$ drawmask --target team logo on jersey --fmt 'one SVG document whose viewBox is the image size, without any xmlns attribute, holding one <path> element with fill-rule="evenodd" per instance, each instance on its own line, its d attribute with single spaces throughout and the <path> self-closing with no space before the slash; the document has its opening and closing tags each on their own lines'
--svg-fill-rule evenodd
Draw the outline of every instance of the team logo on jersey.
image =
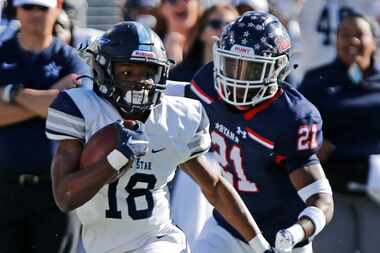
<svg viewBox="0 0 380 253">
<path fill-rule="evenodd" d="M 134 164 L 136 170 L 152 170 L 152 166 L 151 162 L 143 161 L 143 160 L 138 158 Z"/>
<path fill-rule="evenodd" d="M 157 153 L 165 150 L 167 148 L 162 148 L 158 149 L 154 149 L 150 150 L 153 152 L 151 153 Z"/>
<path fill-rule="evenodd" d="M 58 77 L 60 72 L 62 68 L 62 66 L 58 66 L 54 61 L 43 67 L 45 74 L 46 78 L 47 77 L 57 78 Z"/>
<path fill-rule="evenodd" d="M 235 143 L 239 143 L 239 138 L 237 134 L 233 131 L 232 131 L 226 127 L 222 124 L 220 123 L 216 123 L 215 126 L 215 130 L 216 130 L 226 137 L 235 142 Z"/>
</svg>

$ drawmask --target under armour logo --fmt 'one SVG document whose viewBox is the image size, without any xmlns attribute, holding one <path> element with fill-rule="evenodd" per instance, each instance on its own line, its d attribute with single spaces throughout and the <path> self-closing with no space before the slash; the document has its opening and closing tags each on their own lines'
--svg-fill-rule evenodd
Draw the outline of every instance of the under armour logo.
<svg viewBox="0 0 380 253">
<path fill-rule="evenodd" d="M 236 131 L 238 135 L 241 135 L 243 139 L 246 139 L 247 137 L 247 132 L 245 130 L 241 130 L 243 129 L 239 126 L 238 126 Z"/>
</svg>

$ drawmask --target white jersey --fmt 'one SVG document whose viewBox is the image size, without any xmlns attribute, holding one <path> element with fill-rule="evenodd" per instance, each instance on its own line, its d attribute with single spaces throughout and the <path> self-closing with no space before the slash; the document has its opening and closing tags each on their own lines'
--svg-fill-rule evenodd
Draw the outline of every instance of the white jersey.
<svg viewBox="0 0 380 253">
<path fill-rule="evenodd" d="M 144 124 L 150 143 L 150 150 L 146 155 L 134 161 L 133 165 L 117 182 L 105 186 L 89 201 L 76 210 L 83 225 L 83 239 L 86 250 L 91 253 L 110 252 L 123 252 L 135 249 L 144 245 L 149 238 L 158 234 L 166 225 L 171 224 L 167 183 L 173 179 L 176 167 L 191 158 L 206 152 L 210 145 L 210 139 L 208 131 L 209 123 L 203 108 L 198 101 L 179 97 L 163 96 L 161 104 L 151 111 L 150 115 Z M 87 142 L 97 130 L 121 118 L 117 110 L 106 100 L 97 96 L 93 91 L 82 89 L 72 89 L 59 95 L 50 107 L 47 120 L 47 135 L 50 139 L 57 140 L 77 138 Z"/>
<path fill-rule="evenodd" d="M 380 5 L 379 1 L 371 0 L 306 0 L 300 13 L 299 22 L 301 30 L 301 61 L 300 66 L 303 72 L 330 62 L 336 57 L 336 50 L 335 45 L 337 28 L 340 21 L 341 15 L 346 9 L 352 9 L 358 12 L 371 17 L 376 18 L 380 17 Z"/>
</svg>

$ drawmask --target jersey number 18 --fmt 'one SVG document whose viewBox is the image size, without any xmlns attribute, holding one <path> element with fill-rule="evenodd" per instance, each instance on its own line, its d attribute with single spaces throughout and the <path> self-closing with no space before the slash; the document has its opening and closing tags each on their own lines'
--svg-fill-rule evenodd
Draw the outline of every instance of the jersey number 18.
<svg viewBox="0 0 380 253">
<path fill-rule="evenodd" d="M 145 219 L 151 217 L 152 215 L 154 204 L 153 196 L 151 191 L 155 186 L 157 180 L 155 176 L 149 174 L 135 173 L 130 179 L 125 189 L 129 194 L 126 200 L 128 208 L 128 213 L 130 217 L 134 220 Z M 117 198 L 116 197 L 117 187 L 119 180 L 109 184 L 108 191 L 108 201 L 109 209 L 106 210 L 106 218 L 121 219 L 122 217 L 121 212 L 118 208 Z M 141 197 L 144 196 L 147 202 L 147 209 L 138 210 L 136 205 L 135 198 Z M 141 188 L 139 183 L 145 183 L 147 188 Z"/>
</svg>

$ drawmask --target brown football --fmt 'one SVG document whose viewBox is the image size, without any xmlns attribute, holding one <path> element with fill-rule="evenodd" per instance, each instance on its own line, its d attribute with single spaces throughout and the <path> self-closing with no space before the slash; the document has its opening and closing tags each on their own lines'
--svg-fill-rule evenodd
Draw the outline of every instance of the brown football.
<svg viewBox="0 0 380 253">
<path fill-rule="evenodd" d="M 103 159 L 105 159 L 110 152 L 115 149 L 117 140 L 117 127 L 113 124 L 109 124 L 97 131 L 90 139 L 86 144 L 82 152 L 80 160 L 80 168 L 84 168 L 92 165 Z M 135 126 L 136 122 L 132 120 L 127 120 L 123 123 L 125 127 L 131 129 Z M 130 160 L 125 168 L 129 168 L 132 164 L 133 160 Z M 122 173 L 120 173 L 117 178 L 113 178 L 109 181 L 111 182 L 115 180 L 120 177 Z M 122 169 L 125 173 L 126 169 Z"/>
</svg>

